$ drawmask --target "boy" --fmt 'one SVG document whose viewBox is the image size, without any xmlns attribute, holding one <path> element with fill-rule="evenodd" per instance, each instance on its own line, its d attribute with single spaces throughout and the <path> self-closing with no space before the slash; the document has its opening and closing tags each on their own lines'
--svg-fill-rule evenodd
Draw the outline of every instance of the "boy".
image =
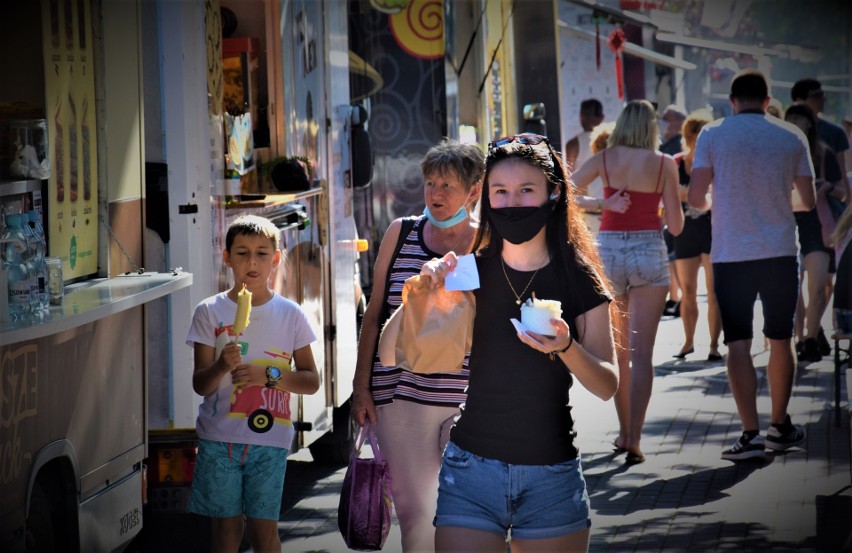
<svg viewBox="0 0 852 553">
<path fill-rule="evenodd" d="M 313 394 L 319 389 L 319 377 L 310 345 L 316 338 L 300 305 L 273 292 L 268 285 L 270 274 L 280 261 L 278 229 L 266 218 L 248 215 L 240 217 L 228 227 L 223 260 L 233 273 L 235 285 L 229 290 L 206 299 L 196 307 L 187 341 L 195 353 L 193 389 L 204 397 L 197 420 L 199 444 L 189 506 L 189 511 L 212 518 L 212 542 L 214 551 L 238 551 L 243 532 L 243 519 L 245 515 L 249 540 L 255 552 L 280 552 L 278 525 L 288 451 L 295 432 L 290 421 L 290 393 Z M 251 295 L 250 323 L 242 335 L 234 336 L 232 331 L 238 304 L 238 294 L 244 284 Z"/>
</svg>

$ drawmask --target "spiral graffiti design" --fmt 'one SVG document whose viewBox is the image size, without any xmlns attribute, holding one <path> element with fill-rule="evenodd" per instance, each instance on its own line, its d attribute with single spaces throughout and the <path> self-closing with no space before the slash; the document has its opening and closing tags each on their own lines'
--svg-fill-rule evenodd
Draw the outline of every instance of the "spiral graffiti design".
<svg viewBox="0 0 852 553">
<path fill-rule="evenodd" d="M 413 0 L 406 9 L 399 13 L 389 16 L 391 31 L 398 45 L 411 56 L 423 59 L 435 59 L 442 58 L 445 52 L 444 35 L 443 6 L 442 0 Z"/>
</svg>

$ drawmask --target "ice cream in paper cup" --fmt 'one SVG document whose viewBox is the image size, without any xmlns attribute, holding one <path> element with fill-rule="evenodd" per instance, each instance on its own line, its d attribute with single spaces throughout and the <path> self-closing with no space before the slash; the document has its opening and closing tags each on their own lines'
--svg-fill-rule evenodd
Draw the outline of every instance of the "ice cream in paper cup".
<svg viewBox="0 0 852 553">
<path fill-rule="evenodd" d="M 555 328 L 551 325 L 550 320 L 556 318 L 561 318 L 562 313 L 561 302 L 557 300 L 548 300 L 544 299 L 530 298 L 521 306 L 521 321 L 526 328 L 531 331 L 546 336 L 555 336 Z"/>
</svg>

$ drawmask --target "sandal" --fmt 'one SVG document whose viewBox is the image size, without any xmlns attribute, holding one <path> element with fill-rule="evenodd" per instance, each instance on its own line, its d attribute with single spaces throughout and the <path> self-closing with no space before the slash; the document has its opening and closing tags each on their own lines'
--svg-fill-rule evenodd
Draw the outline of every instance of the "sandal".
<svg viewBox="0 0 852 553">
<path fill-rule="evenodd" d="M 709 353 L 707 357 L 707 361 L 719 361 L 723 360 L 723 356 L 721 354 L 712 352 L 710 353 Z"/>
<path fill-rule="evenodd" d="M 625 464 L 630 465 L 634 465 L 642 463 L 645 461 L 645 456 L 640 453 L 636 453 L 631 451 L 627 451 L 627 456 L 625 460 Z"/>
<path fill-rule="evenodd" d="M 694 347 L 690 347 L 689 349 L 681 351 L 673 356 L 674 358 L 681 359 L 685 359 L 687 355 L 694 353 Z"/>
</svg>

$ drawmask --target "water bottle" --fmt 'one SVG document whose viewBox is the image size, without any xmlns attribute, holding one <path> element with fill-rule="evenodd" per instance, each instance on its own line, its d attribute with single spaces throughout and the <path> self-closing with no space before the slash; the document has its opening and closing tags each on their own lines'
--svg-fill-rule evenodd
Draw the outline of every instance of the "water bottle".
<svg viewBox="0 0 852 553">
<path fill-rule="evenodd" d="M 21 229 L 26 241 L 27 248 L 24 260 L 29 274 L 30 282 L 30 293 L 29 298 L 31 306 L 30 310 L 33 315 L 41 315 L 41 308 L 39 294 L 39 277 L 37 268 L 35 263 L 37 244 L 37 240 L 33 231 L 29 224 L 29 217 L 25 212 L 19 216 Z"/>
<path fill-rule="evenodd" d="M 8 307 L 10 318 L 19 319 L 29 315 L 32 307 L 30 296 L 30 276 L 26 261 L 28 246 L 22 227 L 21 214 L 7 214 L 5 219 L 6 228 L 0 241 L 3 247 L 3 268 L 7 274 L 8 292 Z"/>
<path fill-rule="evenodd" d="M 37 211 L 32 210 L 27 213 L 29 221 L 29 225 L 33 233 L 35 241 L 34 256 L 33 263 L 35 267 L 38 287 L 38 291 L 39 309 L 44 310 L 49 308 L 49 293 L 47 265 L 45 261 L 46 251 L 46 244 L 44 228 L 41 224 L 40 216 Z"/>
</svg>

